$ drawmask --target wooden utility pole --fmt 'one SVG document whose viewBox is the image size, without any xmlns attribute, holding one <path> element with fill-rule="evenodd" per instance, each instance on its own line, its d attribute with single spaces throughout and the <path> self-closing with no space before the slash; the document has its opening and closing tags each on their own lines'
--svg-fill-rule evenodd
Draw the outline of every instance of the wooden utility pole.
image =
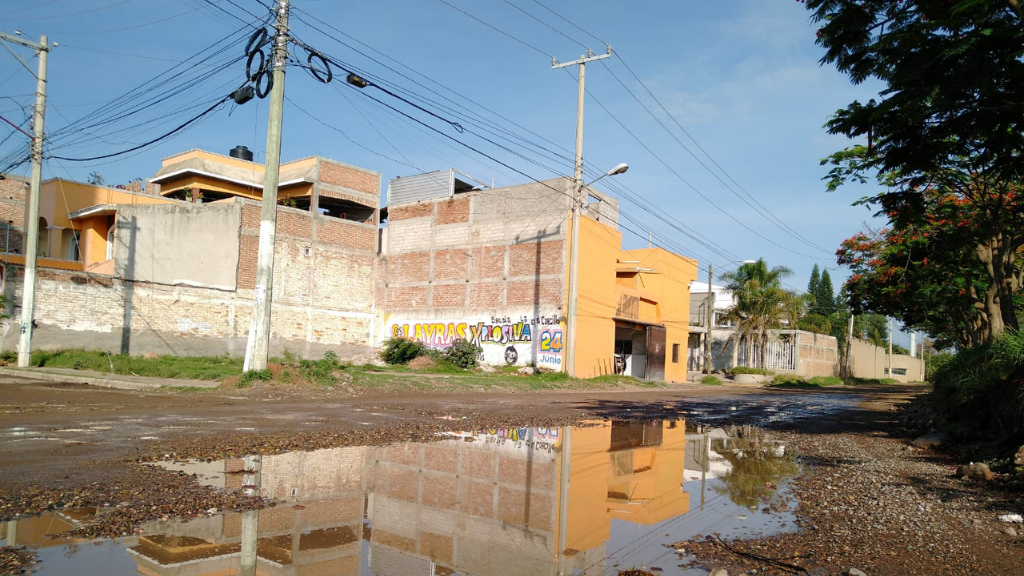
<svg viewBox="0 0 1024 576">
<path fill-rule="evenodd" d="M 25 276 L 23 286 L 22 312 L 18 353 L 18 367 L 29 367 L 31 359 L 35 294 L 36 290 L 36 272 L 38 249 L 39 215 L 39 201 L 42 171 L 47 74 L 47 58 L 50 47 L 44 34 L 38 44 L 16 36 L 0 33 L 0 40 L 14 43 L 31 48 L 37 52 L 38 62 L 36 101 L 33 115 L 32 168 L 26 230 Z"/>
<path fill-rule="evenodd" d="M 582 153 L 585 88 L 585 63 L 610 57 L 611 51 L 610 46 L 607 53 L 595 56 L 592 51 L 573 62 L 558 63 L 556 59 L 552 61 L 552 70 L 579 64 L 576 142 L 574 175 L 572 201 L 572 221 L 570 235 L 570 257 L 568 277 L 568 296 L 566 322 L 565 352 L 564 357 L 566 374 L 571 377 L 576 377 L 575 355 L 577 322 L 578 276 L 579 236 L 583 184 L 583 157 Z"/>
<path fill-rule="evenodd" d="M 285 67 L 287 59 L 289 0 L 277 0 L 276 33 L 271 57 L 272 67 L 271 75 L 272 81 L 267 136 L 265 171 L 261 207 L 261 219 L 255 289 L 253 299 L 253 316 L 247 344 L 244 366 L 245 371 L 265 369 L 268 361 L 271 324 L 273 276 L 275 254 L 277 201 L 278 193 L 285 79 Z"/>
</svg>

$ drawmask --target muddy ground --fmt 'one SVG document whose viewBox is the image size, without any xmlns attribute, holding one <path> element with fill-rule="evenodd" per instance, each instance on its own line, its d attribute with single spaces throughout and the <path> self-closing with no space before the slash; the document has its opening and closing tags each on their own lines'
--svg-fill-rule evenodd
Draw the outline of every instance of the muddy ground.
<svg viewBox="0 0 1024 576">
<path fill-rule="evenodd" d="M 765 427 L 797 448 L 804 470 L 793 487 L 801 503 L 797 513 L 802 531 L 751 541 L 721 543 L 712 536 L 678 544 L 680 559 L 693 554 L 701 566 L 729 568 L 729 573 L 839 573 L 852 566 L 870 574 L 1020 574 L 1024 565 L 1024 541 L 1003 531 L 1008 526 L 995 520 L 999 514 L 1024 512 L 1020 483 L 1004 475 L 989 483 L 953 479 L 952 467 L 959 463 L 940 453 L 909 448 L 909 431 L 899 424 L 898 408 L 926 390 L 919 386 L 885 386 L 806 391 L 685 385 L 656 390 L 386 395 L 345 398 L 279 390 L 257 395 L 222 392 L 129 392 L 5 377 L 0 380 L 0 518 L 47 509 L 121 502 L 123 511 L 93 533 L 112 536 L 125 533 L 152 514 L 188 517 L 210 508 L 241 510 L 261 503 L 186 487 L 187 478 L 137 465 L 138 461 L 166 458 L 215 458 L 253 453 L 427 439 L 441 429 L 566 424 L 592 418 L 638 419 L 679 418 L 707 424 L 751 424 Z"/>
</svg>

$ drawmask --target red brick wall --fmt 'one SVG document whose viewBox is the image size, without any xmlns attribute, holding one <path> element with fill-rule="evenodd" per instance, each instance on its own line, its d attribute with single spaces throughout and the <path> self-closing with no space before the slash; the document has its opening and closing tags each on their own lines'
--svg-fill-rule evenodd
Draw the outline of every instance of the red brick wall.
<svg viewBox="0 0 1024 576">
<path fill-rule="evenodd" d="M 536 274 L 547 275 L 558 274 L 563 271 L 562 264 L 562 255 L 565 249 L 562 240 L 536 243 L 517 244 L 509 247 L 509 260 L 510 276 L 531 276 Z"/>
<path fill-rule="evenodd" d="M 393 207 L 389 209 L 389 220 L 398 220 L 429 216 L 433 215 L 434 207 L 434 203 L 426 202 L 405 206 Z"/>
<path fill-rule="evenodd" d="M 427 252 L 413 253 L 406 254 L 396 257 L 398 273 L 394 280 L 398 282 L 423 282 L 430 279 L 430 260 L 431 254 Z"/>
<path fill-rule="evenodd" d="M 390 286 L 388 290 L 387 298 L 389 303 L 395 303 L 395 306 L 410 309 L 423 308 L 427 306 L 427 288 L 422 286 L 418 287 L 398 287 Z"/>
<path fill-rule="evenodd" d="M 434 253 L 434 257 L 433 280 L 454 280 L 467 278 L 467 269 L 468 257 L 465 250 L 458 249 L 450 250 L 438 251 Z"/>
<path fill-rule="evenodd" d="M 483 283 L 471 285 L 469 293 L 469 306 L 472 308 L 488 308 L 492 309 L 497 308 L 503 305 L 504 283 L 500 282 L 495 282 L 491 283 Z"/>
<path fill-rule="evenodd" d="M 464 307 L 466 298 L 466 284 L 449 284 L 439 285 L 435 284 L 433 287 L 432 300 L 431 305 L 434 307 L 446 308 L 455 307 Z"/>
<path fill-rule="evenodd" d="M 325 183 L 345 187 L 379 196 L 380 192 L 380 175 L 350 168 L 321 159 L 320 161 L 319 180 Z"/>
<path fill-rule="evenodd" d="M 554 279 L 544 279 L 539 281 L 530 280 L 510 281 L 508 285 L 507 303 L 511 305 L 522 304 L 539 304 L 556 305 L 561 302 L 562 292 L 562 281 Z"/>
<path fill-rule="evenodd" d="M 474 265 L 473 276 L 478 279 L 500 279 L 504 278 L 505 270 L 505 246 L 486 246 L 474 250 Z"/>
<path fill-rule="evenodd" d="M 453 199 L 441 202 L 437 204 L 437 219 L 436 224 L 441 225 L 445 224 L 469 222 L 470 199 L 465 197 L 460 199 Z"/>
<path fill-rule="evenodd" d="M 371 251 L 375 251 L 377 233 L 376 228 L 370 225 L 355 223 L 343 220 L 330 219 L 325 217 L 318 217 L 316 234 L 318 242 Z"/>
</svg>

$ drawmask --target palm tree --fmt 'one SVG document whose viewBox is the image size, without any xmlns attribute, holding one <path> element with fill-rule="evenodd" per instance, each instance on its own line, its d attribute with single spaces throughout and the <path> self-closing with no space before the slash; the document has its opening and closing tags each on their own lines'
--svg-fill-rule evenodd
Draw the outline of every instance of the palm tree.
<svg viewBox="0 0 1024 576">
<path fill-rule="evenodd" d="M 753 263 L 742 265 L 734 271 L 722 275 L 727 287 L 734 294 L 734 304 L 724 318 L 735 321 L 736 327 L 733 335 L 726 342 L 726 346 L 731 339 L 737 347 L 740 341 L 746 341 L 749 359 L 755 341 L 759 342 L 760 357 L 759 367 L 764 368 L 769 329 L 782 327 L 783 320 L 788 320 L 791 326 L 795 326 L 805 306 L 804 300 L 795 294 L 782 288 L 781 281 L 792 274 L 791 270 L 781 265 L 770 269 L 762 258 Z"/>
</svg>

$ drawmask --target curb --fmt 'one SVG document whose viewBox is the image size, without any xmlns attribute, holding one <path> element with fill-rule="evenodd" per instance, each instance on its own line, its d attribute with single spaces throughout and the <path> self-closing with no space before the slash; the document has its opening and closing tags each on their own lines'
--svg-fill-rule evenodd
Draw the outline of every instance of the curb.
<svg viewBox="0 0 1024 576">
<path fill-rule="evenodd" d="M 83 384 L 100 387 L 115 389 L 135 391 L 152 391 L 162 388 L 219 388 L 221 383 L 210 381 L 195 381 L 191 380 L 179 384 L 167 383 L 172 381 L 161 379 L 147 379 L 134 380 L 112 377 L 102 377 L 82 375 L 71 372 L 53 372 L 35 368 L 20 368 L 0 367 L 0 376 L 21 376 L 29 378 L 54 382 Z"/>
</svg>

